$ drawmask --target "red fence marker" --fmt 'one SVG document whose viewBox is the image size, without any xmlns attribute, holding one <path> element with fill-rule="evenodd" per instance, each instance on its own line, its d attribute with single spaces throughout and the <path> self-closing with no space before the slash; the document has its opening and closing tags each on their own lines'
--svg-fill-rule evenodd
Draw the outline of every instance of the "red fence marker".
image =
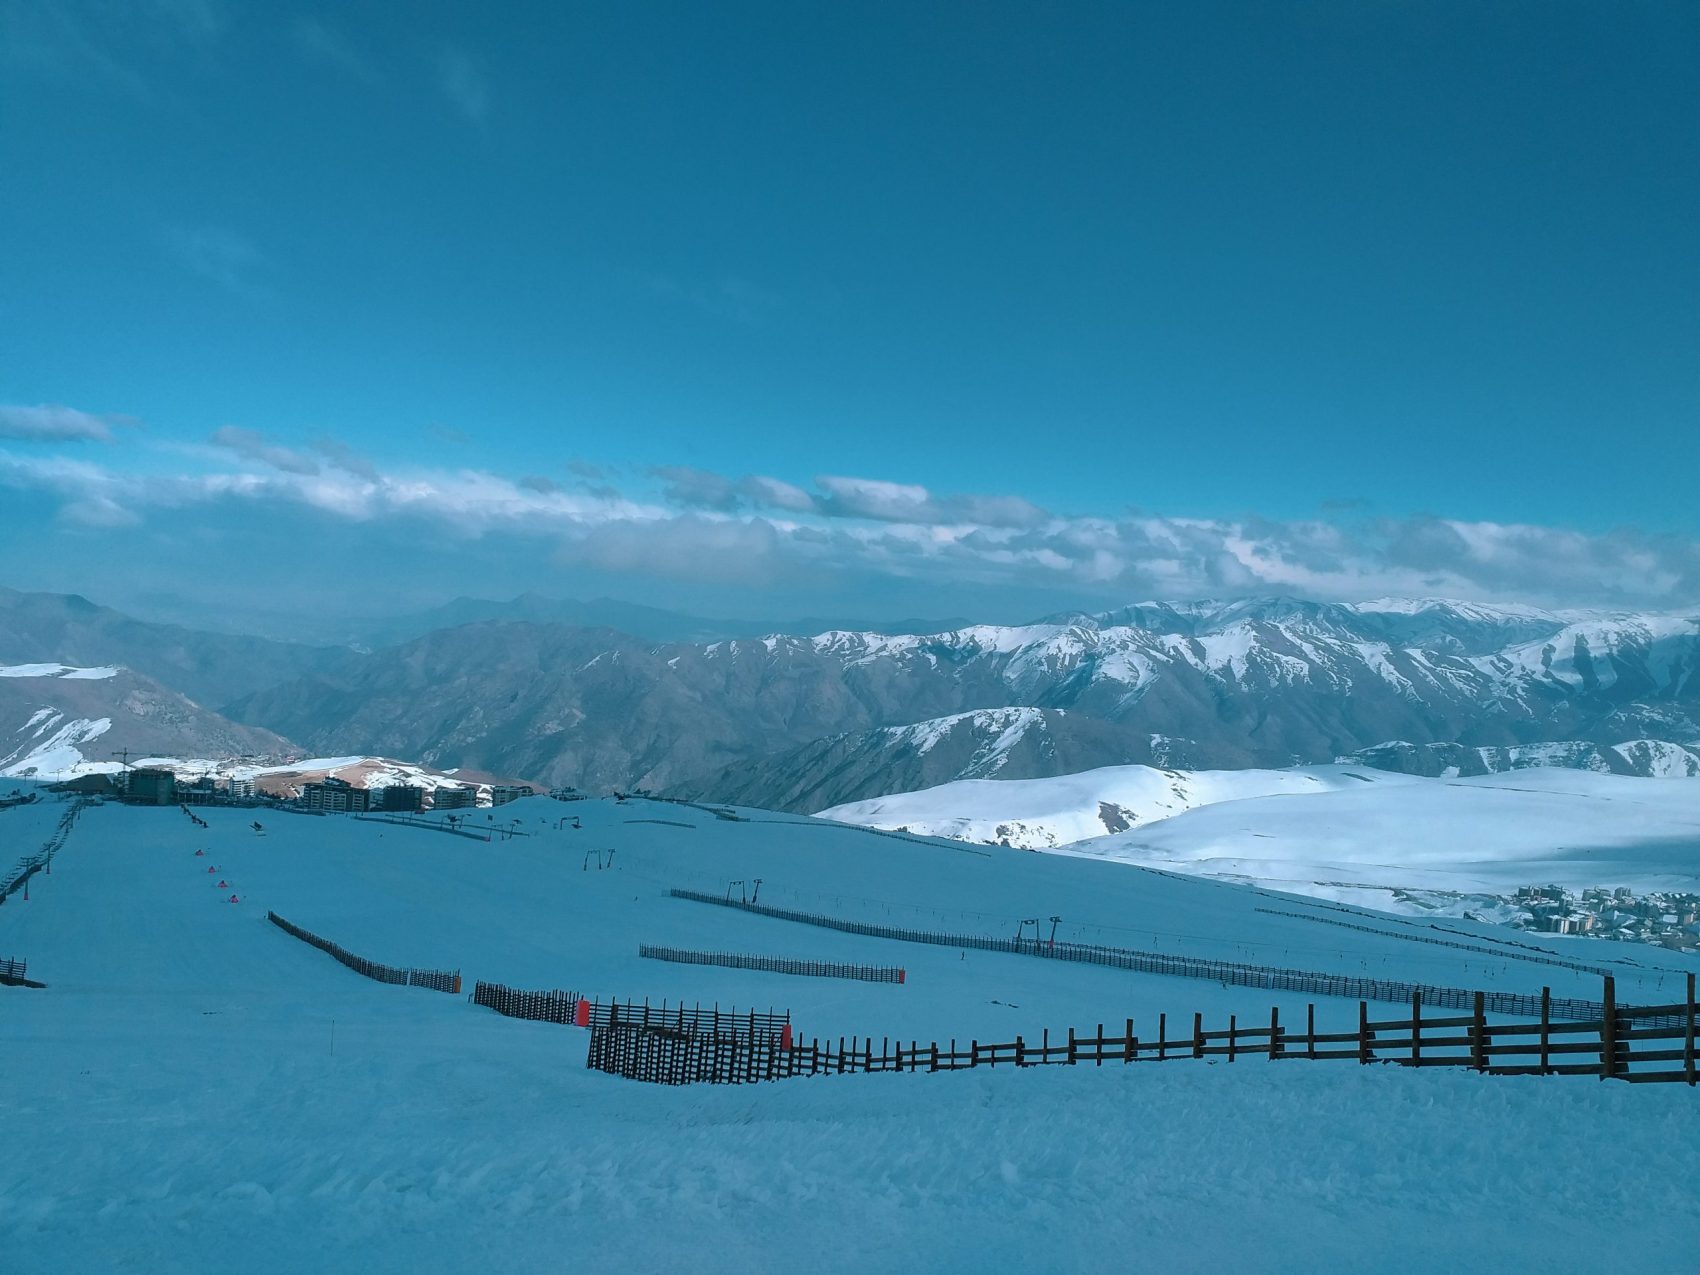
<svg viewBox="0 0 1700 1275">
<path fill-rule="evenodd" d="M 581 998 L 577 1001 L 575 1012 L 574 1025 L 587 1028 L 590 1024 L 589 1016 L 590 1012 L 590 1005 L 588 1000 Z"/>
<path fill-rule="evenodd" d="M 237 895 L 233 893 L 229 898 L 229 902 L 234 904 L 239 902 L 239 899 Z"/>
<path fill-rule="evenodd" d="M 898 972 L 898 983 L 902 984 L 906 983 L 906 969 L 900 968 Z"/>
</svg>

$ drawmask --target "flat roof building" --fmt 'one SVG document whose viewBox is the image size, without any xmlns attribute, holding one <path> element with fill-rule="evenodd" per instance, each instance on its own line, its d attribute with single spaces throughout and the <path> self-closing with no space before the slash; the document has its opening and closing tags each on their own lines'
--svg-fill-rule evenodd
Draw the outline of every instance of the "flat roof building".
<svg viewBox="0 0 1700 1275">
<path fill-rule="evenodd" d="M 370 793 L 367 789 L 355 787 L 347 781 L 332 776 L 318 782 L 310 782 L 304 785 L 302 796 L 303 804 L 309 809 L 331 812 L 366 812 L 370 806 Z"/>
</svg>

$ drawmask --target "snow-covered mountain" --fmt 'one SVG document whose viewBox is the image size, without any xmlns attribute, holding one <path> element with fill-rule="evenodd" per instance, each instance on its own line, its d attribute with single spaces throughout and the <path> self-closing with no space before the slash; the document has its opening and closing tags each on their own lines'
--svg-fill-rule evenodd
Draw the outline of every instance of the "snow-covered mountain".
<svg viewBox="0 0 1700 1275">
<path fill-rule="evenodd" d="M 1332 604 L 1272 597 L 1221 603 L 1146 603 L 1099 615 L 1070 615 L 1027 626 L 971 626 L 931 635 L 839 631 L 698 644 L 645 642 L 611 631 L 525 623 L 470 624 L 352 660 L 327 673 L 249 696 L 227 711 L 324 752 L 368 752 L 528 776 L 593 790 L 643 787 L 804 811 L 977 774 L 1020 779 L 1133 762 L 1212 770 L 1328 762 L 1391 741 L 1499 749 L 1577 740 L 1608 747 L 1642 740 L 1661 747 L 1700 744 L 1700 625 L 1692 615 L 1556 611 L 1425 600 Z"/>
<path fill-rule="evenodd" d="M 1651 778 L 1700 778 L 1700 745 L 1643 739 L 1607 745 L 1578 740 L 1510 746 L 1469 746 L 1452 743 L 1411 744 L 1396 740 L 1362 750 L 1343 760 L 1407 774 L 1433 776 L 1473 776 L 1544 767 L 1554 767 Z"/>
<path fill-rule="evenodd" d="M 112 666 L 78 667 L 54 661 L 23 664 L 0 664 L 0 775 L 11 777 L 66 778 L 85 773 L 119 769 L 116 753 L 214 756 L 287 755 L 296 752 L 289 742 L 262 728 L 236 724 L 131 670 Z"/>
</svg>

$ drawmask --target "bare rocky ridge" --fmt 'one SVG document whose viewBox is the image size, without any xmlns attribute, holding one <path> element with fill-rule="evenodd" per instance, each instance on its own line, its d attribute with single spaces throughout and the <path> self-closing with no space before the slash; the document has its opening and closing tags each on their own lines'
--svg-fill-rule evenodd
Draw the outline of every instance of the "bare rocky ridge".
<svg viewBox="0 0 1700 1275">
<path fill-rule="evenodd" d="M 613 631 L 527 623 L 479 623 L 443 631 L 244 698 L 226 710 L 237 720 L 267 726 L 313 750 L 373 752 L 441 765 L 466 765 L 594 790 L 640 787 L 803 810 L 983 772 L 1016 779 L 1129 762 L 1221 768 L 1325 762 L 1393 741 L 1499 749 L 1554 742 L 1700 744 L 1700 625 L 1691 617 L 1396 601 L 1339 605 L 1278 598 L 1225 603 L 1152 604 L 1021 627 L 975 626 L 927 636 L 843 632 L 709 643 L 647 643 Z M 981 710 L 1037 709 L 1002 747 L 1010 720 Z M 1399 750 L 1383 750 L 1376 764 L 1403 765 Z"/>
</svg>

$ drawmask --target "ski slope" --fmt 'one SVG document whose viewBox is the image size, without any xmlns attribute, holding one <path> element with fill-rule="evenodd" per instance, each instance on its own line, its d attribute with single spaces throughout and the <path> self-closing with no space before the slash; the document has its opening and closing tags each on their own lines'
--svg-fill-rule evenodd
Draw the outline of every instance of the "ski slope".
<svg viewBox="0 0 1700 1275">
<path fill-rule="evenodd" d="M 1455 911 L 1489 909 L 1492 899 L 1525 885 L 1554 883 L 1573 889 L 1626 886 L 1638 893 L 1693 890 L 1700 879 L 1700 784 L 1543 767 L 1467 778 L 1424 778 L 1341 764 L 1271 771 L 1185 772 L 1129 766 L 1026 781 L 968 781 L 837 807 L 816 817 L 979 842 L 1003 841 L 1079 856 L 1239 881 L 1400 911 L 1421 912 L 1451 906 L 1439 895 L 1460 895 Z"/>
<path fill-rule="evenodd" d="M 1700 786 L 1686 781 L 1636 778 L 1557 769 L 1536 769 L 1498 775 L 1344 787 L 1325 793 L 1249 799 L 1195 810 L 1153 826 L 1069 846 L 1071 854 L 1215 876 L 1386 906 L 1395 892 L 1417 890 L 1506 895 L 1522 885 L 1553 883 L 1572 888 L 1628 886 L 1638 892 L 1695 889 L 1700 877 Z"/>
<path fill-rule="evenodd" d="M 1411 942 L 1411 923 L 1118 864 L 911 838 L 746 810 L 736 820 L 672 803 L 532 800 L 477 814 L 473 824 L 534 834 L 484 842 L 394 824 L 208 807 L 204 831 L 174 809 L 89 808 L 30 899 L 0 905 L 0 955 L 26 956 L 46 991 L 0 988 L 1 1266 L 11 1271 L 557 1270 L 582 1265 L 637 1270 L 759 1270 L 807 1256 L 821 1270 L 982 1268 L 993 1259 L 1049 1270 L 1089 1270 L 1136 1253 L 1174 1269 L 1359 1267 L 1374 1252 L 1440 1268 L 1491 1260 L 1495 1270 L 1537 1269 L 1525 1237 L 1595 1246 L 1611 1235 L 1618 1258 L 1664 1270 L 1700 1238 L 1700 1211 L 1686 1176 L 1700 1105 L 1678 1088 L 1487 1078 L 1325 1064 L 1144 1067 L 802 1080 L 752 1088 L 664 1090 L 583 1071 L 585 1032 L 500 1018 L 455 996 L 368 982 L 265 922 L 267 908 L 379 961 L 441 967 L 517 986 L 791 1009 L 801 1034 L 1003 1038 L 1133 1017 L 1267 1014 L 1271 993 L 1008 955 L 893 943 L 667 898 L 668 885 L 718 890 L 761 877 L 761 900 L 893 923 L 1003 933 L 1034 913 L 1063 916 L 1058 936 L 1461 985 L 1592 995 L 1596 980 L 1550 966 Z M 906 966 L 904 986 L 842 982 L 639 960 L 638 942 Z M 1588 959 L 1618 962 L 1623 999 L 1670 998 L 1691 962 L 1642 949 L 1589 944 Z M 64 809 L 54 800 L 0 812 L 7 847 L 40 844 Z M 1318 1000 L 1318 1023 L 1354 1022 L 1354 1002 Z M 1463 925 L 1486 947 L 1530 937 Z M 1366 934 L 1259 908 L 1365 923 Z M 1604 1180 L 1587 1169 L 1603 1144 L 1618 1166 Z M 586 852 L 613 849 L 613 867 L 586 867 Z"/>
<path fill-rule="evenodd" d="M 1366 784 L 1397 784 L 1411 781 L 1407 776 L 1358 767 L 1316 766 L 1277 770 L 1187 771 L 1129 765 L 1100 768 L 1075 774 L 1027 780 L 960 780 L 923 790 L 848 803 L 819 812 L 817 817 L 844 823 L 1026 848 L 1048 848 L 1141 827 L 1206 805 L 1249 798 L 1334 791 Z"/>
</svg>

